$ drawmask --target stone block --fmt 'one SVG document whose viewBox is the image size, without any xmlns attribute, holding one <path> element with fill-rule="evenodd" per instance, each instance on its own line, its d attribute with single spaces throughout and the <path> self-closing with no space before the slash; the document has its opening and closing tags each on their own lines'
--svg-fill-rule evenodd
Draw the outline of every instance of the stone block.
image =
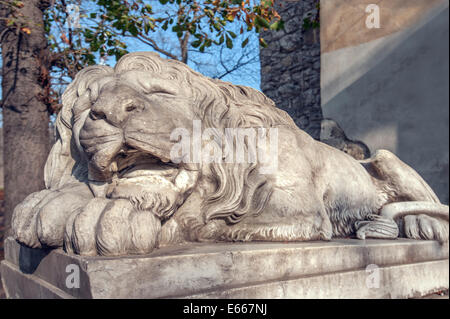
<svg viewBox="0 0 450 319">
<path fill-rule="evenodd" d="M 404 239 L 392 240 L 364 240 L 345 239 L 326 242 L 278 243 L 257 242 L 253 243 L 202 243 L 159 249 L 148 255 L 116 257 L 87 257 L 67 254 L 60 249 L 50 250 L 30 249 L 19 244 L 9 237 L 5 243 L 6 256 L 1 266 L 3 284 L 9 298 L 404 298 L 419 297 L 449 288 L 448 244 L 442 245 L 434 241 L 420 241 Z M 79 269 L 79 288 L 68 288 L 66 282 L 74 268 Z"/>
</svg>

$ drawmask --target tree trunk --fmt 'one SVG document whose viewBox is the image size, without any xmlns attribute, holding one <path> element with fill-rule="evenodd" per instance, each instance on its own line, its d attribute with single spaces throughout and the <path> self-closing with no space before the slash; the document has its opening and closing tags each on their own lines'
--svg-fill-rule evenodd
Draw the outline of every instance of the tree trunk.
<svg viewBox="0 0 450 319">
<path fill-rule="evenodd" d="M 1 42 L 3 67 L 2 72 L 2 95 L 3 117 L 4 151 L 5 219 L 4 217 L 5 229 L 9 228 L 14 207 L 19 203 L 29 194 L 44 188 L 43 174 L 45 162 L 49 151 L 49 115 L 47 106 L 43 99 L 46 95 L 46 89 L 48 85 L 48 65 L 43 61 L 48 60 L 47 42 L 43 26 L 43 7 L 47 1 L 35 0 L 23 1 L 24 6 L 20 11 L 26 19 L 34 23 L 30 26 L 31 34 L 19 32 L 15 29 L 3 29 Z M 8 11 L 4 6 L 2 12 Z"/>
<path fill-rule="evenodd" d="M 188 47 L 189 41 L 188 43 L 190 33 L 185 31 L 184 36 L 185 37 L 179 38 L 181 53 L 181 61 L 186 64 L 187 64 L 188 58 Z"/>
</svg>

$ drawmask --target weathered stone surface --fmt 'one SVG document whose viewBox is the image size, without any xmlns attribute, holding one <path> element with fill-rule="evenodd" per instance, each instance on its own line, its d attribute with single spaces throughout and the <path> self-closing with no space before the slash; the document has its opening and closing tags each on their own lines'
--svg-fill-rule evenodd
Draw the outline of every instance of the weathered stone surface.
<svg viewBox="0 0 450 319">
<path fill-rule="evenodd" d="M 449 277 L 448 264 L 448 244 L 442 245 L 434 241 L 416 241 L 403 239 L 394 241 L 372 240 L 363 241 L 348 239 L 328 242 L 292 243 L 268 243 L 198 244 L 160 249 L 149 255 L 111 258 L 68 255 L 60 249 L 49 251 L 26 248 L 10 238 L 6 242 L 6 259 L 2 264 L 3 279 L 9 298 L 200 298 L 406 298 L 422 296 L 448 288 Z M 80 270 L 80 288 L 66 288 L 67 265 L 77 265 Z M 366 284 L 369 274 L 366 270 L 367 265 L 376 265 L 380 271 L 379 289 Z"/>
<path fill-rule="evenodd" d="M 289 298 L 320 299 L 338 299 L 399 298 L 419 298 L 429 293 L 441 291 L 448 286 L 448 271 L 446 275 L 449 265 L 448 260 L 441 261 L 393 266 L 380 268 L 380 275 L 382 286 L 376 289 L 368 289 L 366 285 L 367 272 L 363 270 L 329 274 L 283 281 L 248 287 L 241 287 L 223 291 L 195 295 L 191 298 L 268 298 L 272 299 Z"/>
</svg>

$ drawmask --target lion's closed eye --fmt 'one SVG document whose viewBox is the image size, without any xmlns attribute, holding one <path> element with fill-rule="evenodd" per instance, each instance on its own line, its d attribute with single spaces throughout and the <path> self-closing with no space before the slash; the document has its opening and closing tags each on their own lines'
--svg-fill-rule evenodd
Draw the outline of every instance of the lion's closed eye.
<svg viewBox="0 0 450 319">
<path fill-rule="evenodd" d="M 174 89 L 173 83 L 169 81 L 162 79 L 153 78 L 145 77 L 141 77 L 143 78 L 138 78 L 138 84 L 142 87 L 145 94 L 158 94 L 173 95 L 177 95 L 178 91 L 175 87 Z"/>
</svg>

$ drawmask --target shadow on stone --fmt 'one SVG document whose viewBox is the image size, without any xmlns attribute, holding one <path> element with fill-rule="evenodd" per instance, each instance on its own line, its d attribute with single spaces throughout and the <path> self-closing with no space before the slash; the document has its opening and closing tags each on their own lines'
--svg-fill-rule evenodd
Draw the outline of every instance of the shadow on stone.
<svg viewBox="0 0 450 319">
<path fill-rule="evenodd" d="M 47 256 L 52 249 L 37 249 L 29 248 L 21 244 L 19 254 L 19 267 L 22 272 L 28 274 L 32 274 L 37 268 L 41 262 L 43 258 Z"/>
<path fill-rule="evenodd" d="M 357 160 L 361 160 L 366 159 L 371 157 L 371 153 L 367 145 L 362 142 L 349 139 L 346 135 L 344 131 L 339 125 L 336 121 L 326 118 L 322 120 L 321 124 L 320 141 L 321 141 L 346 153 L 350 155 Z"/>
</svg>

